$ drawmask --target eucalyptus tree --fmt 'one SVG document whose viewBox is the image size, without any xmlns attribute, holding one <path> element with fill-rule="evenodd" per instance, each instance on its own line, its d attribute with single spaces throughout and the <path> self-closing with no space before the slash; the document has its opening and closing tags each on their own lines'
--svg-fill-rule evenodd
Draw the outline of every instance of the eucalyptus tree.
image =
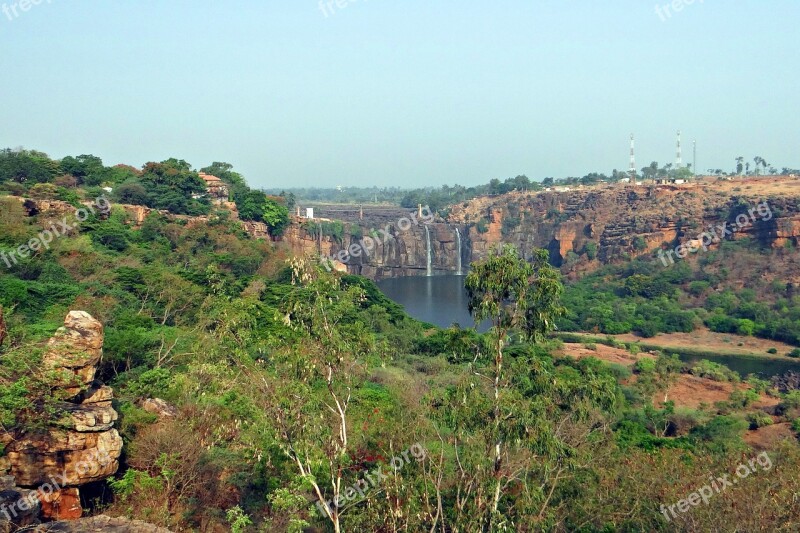
<svg viewBox="0 0 800 533">
<path fill-rule="evenodd" d="M 535 250 L 531 262 L 526 261 L 513 246 L 508 245 L 500 249 L 495 249 L 486 259 L 473 264 L 465 283 L 469 298 L 468 305 L 470 313 L 478 323 L 488 320 L 492 325 L 490 336 L 492 340 L 493 362 L 492 375 L 493 390 L 491 422 L 494 489 L 490 495 L 488 524 L 490 529 L 497 518 L 506 474 L 503 469 L 505 436 L 508 428 L 503 428 L 514 416 L 504 404 L 503 388 L 507 386 L 503 379 L 504 359 L 504 347 L 513 333 L 522 334 L 525 338 L 536 341 L 540 340 L 555 327 L 555 319 L 564 312 L 559 303 L 563 288 L 558 271 L 548 263 L 548 253 L 543 250 Z"/>
</svg>

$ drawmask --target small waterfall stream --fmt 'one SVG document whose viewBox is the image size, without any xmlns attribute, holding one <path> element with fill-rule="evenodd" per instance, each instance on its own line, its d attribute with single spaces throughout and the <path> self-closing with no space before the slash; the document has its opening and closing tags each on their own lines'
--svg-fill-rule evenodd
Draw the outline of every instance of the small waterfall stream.
<svg viewBox="0 0 800 533">
<path fill-rule="evenodd" d="M 463 275 L 462 266 L 462 243 L 460 233 L 460 231 L 458 227 L 455 228 L 456 233 L 457 247 L 457 263 L 456 261 L 457 269 L 457 275 Z"/>
<path fill-rule="evenodd" d="M 430 233 L 428 225 L 426 223 L 425 228 L 426 235 L 427 253 L 427 276 L 432 276 L 432 249 L 431 244 Z"/>
</svg>

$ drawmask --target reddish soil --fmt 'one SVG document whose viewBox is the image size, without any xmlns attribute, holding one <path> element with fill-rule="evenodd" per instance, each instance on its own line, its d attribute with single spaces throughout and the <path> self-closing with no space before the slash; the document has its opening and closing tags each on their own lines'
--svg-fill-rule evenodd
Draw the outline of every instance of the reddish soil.
<svg viewBox="0 0 800 533">
<path fill-rule="evenodd" d="M 609 363 L 614 363 L 626 366 L 632 366 L 640 357 L 653 357 L 652 355 L 644 353 L 635 356 L 625 349 L 615 348 L 597 343 L 595 350 L 588 349 L 583 344 L 565 343 L 563 348 L 554 353 L 559 356 L 569 356 L 578 359 L 590 357 L 594 357 Z"/>
<path fill-rule="evenodd" d="M 774 450 L 782 440 L 796 441 L 797 437 L 788 422 L 786 423 L 777 423 L 773 425 L 760 428 L 758 430 L 748 431 L 744 437 L 745 442 L 757 450 Z"/>
<path fill-rule="evenodd" d="M 675 401 L 675 407 L 698 409 L 702 403 L 711 407 L 717 402 L 729 400 L 735 384 L 727 382 L 719 382 L 686 374 L 682 374 L 667 392 L 667 400 Z M 619 364 L 630 367 L 640 358 L 654 358 L 652 354 L 642 353 L 635 356 L 625 350 L 598 344 L 595 350 L 590 350 L 581 344 L 565 343 L 563 348 L 555 353 L 559 356 L 569 356 L 579 359 L 589 357 L 593 357 L 609 363 Z M 751 406 L 753 410 L 776 405 L 781 401 L 777 399 L 762 394 L 760 400 Z M 664 402 L 665 391 L 654 394 L 653 403 L 657 406 Z M 738 384 L 739 388 L 746 390 L 751 389 L 748 384 Z"/>
<path fill-rule="evenodd" d="M 784 343 L 752 337 L 747 337 L 730 334 L 715 333 L 703 328 L 690 333 L 659 334 L 655 338 L 645 339 L 632 334 L 613 336 L 618 340 L 624 342 L 640 342 L 660 346 L 666 348 L 686 348 L 698 350 L 714 351 L 726 354 L 759 356 L 768 357 L 784 357 L 796 347 Z M 775 348 L 779 351 L 777 355 L 768 354 L 767 350 L 771 348 Z"/>
<path fill-rule="evenodd" d="M 727 382 L 719 382 L 686 374 L 682 374 L 677 381 L 669 390 L 667 394 L 667 400 L 675 401 L 676 407 L 698 409 L 702 403 L 712 407 L 716 402 L 729 400 L 731 394 L 735 389 L 734 384 Z M 779 399 L 763 395 L 760 400 L 752 405 L 753 411 L 781 403 Z M 654 405 L 660 405 L 664 400 L 664 392 L 655 394 Z M 739 389 L 747 390 L 751 388 L 748 384 L 738 384 Z"/>
</svg>

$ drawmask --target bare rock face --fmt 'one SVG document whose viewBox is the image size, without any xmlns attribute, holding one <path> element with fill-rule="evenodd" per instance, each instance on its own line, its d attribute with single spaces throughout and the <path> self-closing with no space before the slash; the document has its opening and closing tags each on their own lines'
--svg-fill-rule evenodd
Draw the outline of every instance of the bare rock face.
<svg viewBox="0 0 800 533">
<path fill-rule="evenodd" d="M 79 486 L 105 479 L 117 472 L 123 443 L 119 434 L 113 426 L 118 416 L 112 406 L 113 390 L 93 380 L 102 356 L 103 326 L 86 312 L 72 311 L 66 316 L 64 327 L 59 329 L 47 345 L 42 365 L 53 374 L 53 389 L 63 389 L 71 399 L 58 405 L 61 415 L 51 423 L 47 431 L 0 437 L 6 448 L 6 454 L 0 461 L 0 475 L 9 473 L 17 486 L 36 491 L 36 504 L 45 519 L 73 519 L 81 517 Z M 18 511 L 24 506 L 19 498 L 11 498 L 7 506 Z M 4 517 L 0 513 L 0 526 Z"/>
<path fill-rule="evenodd" d="M 82 311 L 71 311 L 66 318 L 64 327 L 59 329 L 53 338 L 48 342 L 47 351 L 43 358 L 43 367 L 59 372 L 55 385 L 65 389 L 71 393 L 78 394 L 93 382 L 97 365 L 102 357 L 103 335 L 103 328 L 101 324 L 87 313 Z"/>
<path fill-rule="evenodd" d="M 321 235 L 310 232 L 302 219 L 295 217 L 280 240 L 297 256 L 319 255 L 331 261 L 335 270 L 364 276 L 375 280 L 398 277 L 427 275 L 429 256 L 432 274 L 454 274 L 468 265 L 470 240 L 468 226 L 461 224 L 450 224 L 424 219 L 409 210 L 398 209 L 360 219 L 357 213 L 335 213 L 342 216 L 350 216 L 349 224 L 341 236 Z M 495 229 L 499 236 L 502 218 Z"/>
<path fill-rule="evenodd" d="M 65 489 L 53 493 L 39 492 L 39 499 L 41 507 L 41 516 L 46 519 L 51 520 L 73 520 L 81 518 L 82 514 L 82 508 L 80 498 L 79 489 L 75 488 Z"/>
<path fill-rule="evenodd" d="M 38 517 L 40 510 L 40 506 L 35 491 L 26 490 L 16 487 L 13 476 L 1 476 L 0 481 L 0 532 L 4 533 L 14 531 L 21 527 L 34 525 L 39 523 Z"/>
</svg>

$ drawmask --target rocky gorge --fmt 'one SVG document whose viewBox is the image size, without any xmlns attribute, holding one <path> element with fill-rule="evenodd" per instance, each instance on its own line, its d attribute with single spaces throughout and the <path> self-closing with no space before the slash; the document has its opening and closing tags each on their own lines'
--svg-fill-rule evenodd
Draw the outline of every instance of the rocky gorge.
<svg viewBox="0 0 800 533">
<path fill-rule="evenodd" d="M 574 191 L 515 193 L 491 197 L 482 197 L 456 205 L 422 223 L 403 226 L 400 220 L 414 218 L 415 210 L 398 208 L 361 211 L 357 208 L 317 209 L 322 219 L 313 221 L 296 217 L 282 240 L 296 254 L 315 254 L 339 259 L 338 268 L 376 280 L 394 277 L 464 273 L 468 264 L 486 256 L 493 247 L 506 243 L 514 245 L 528 257 L 534 248 L 548 249 L 552 263 L 568 272 L 588 272 L 607 264 L 626 260 L 693 241 L 708 228 L 734 221 L 738 214 L 761 203 L 769 207 L 769 217 L 762 217 L 728 237 L 731 241 L 750 237 L 763 246 L 778 250 L 796 246 L 800 237 L 800 207 L 787 185 L 764 190 L 757 185 L 740 187 L 702 183 L 679 186 L 608 186 Z M 376 238 L 374 248 L 364 236 L 391 235 L 382 239 Z"/>
</svg>

